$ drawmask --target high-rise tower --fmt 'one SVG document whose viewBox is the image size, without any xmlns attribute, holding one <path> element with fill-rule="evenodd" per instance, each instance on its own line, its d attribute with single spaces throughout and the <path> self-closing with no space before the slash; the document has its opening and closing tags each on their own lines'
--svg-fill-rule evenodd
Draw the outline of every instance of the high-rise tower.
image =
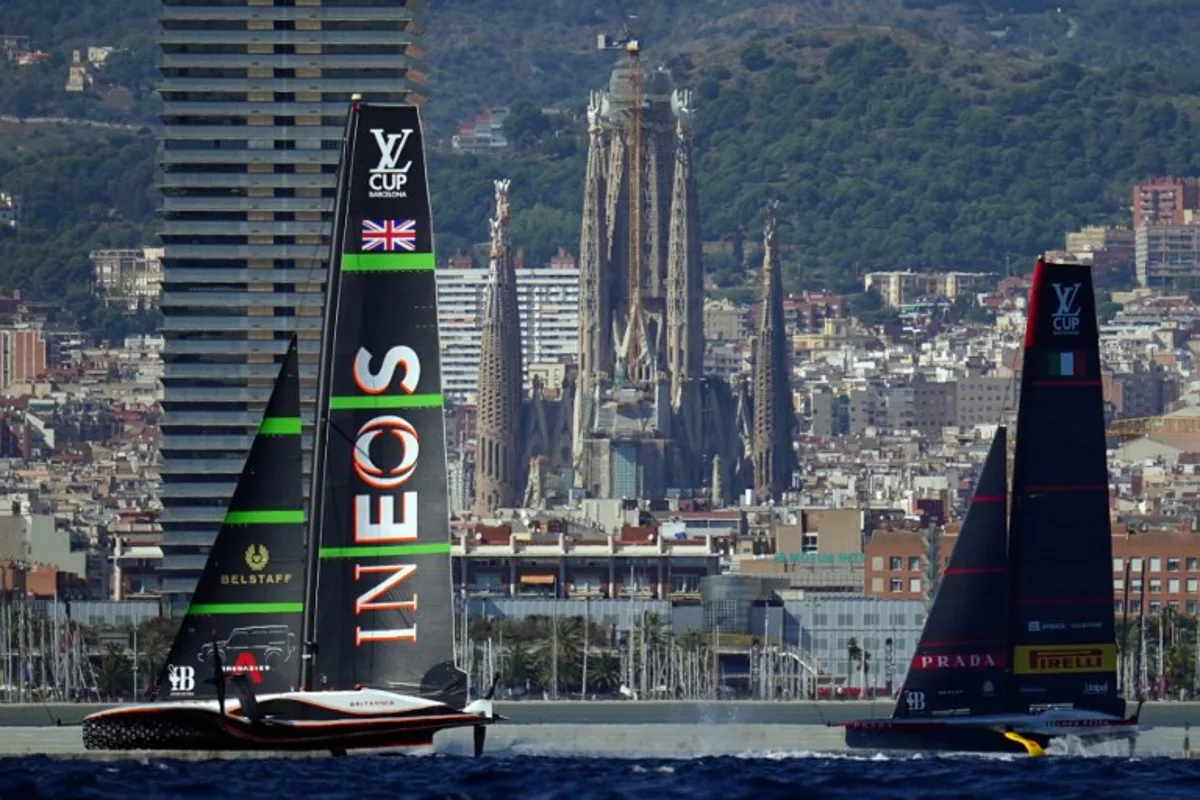
<svg viewBox="0 0 1200 800">
<path fill-rule="evenodd" d="M 164 137 L 160 148 L 163 194 L 164 417 L 162 423 L 163 571 L 168 613 L 178 613 L 194 585 L 231 494 L 290 334 L 298 331 L 305 409 L 311 419 L 334 180 L 347 104 L 353 91 L 379 102 L 419 102 L 424 80 L 420 44 L 423 18 L 418 1 L 332 0 L 306 4 L 285 0 L 163 0 L 160 35 Z"/>
<path fill-rule="evenodd" d="M 794 460 L 793 439 L 794 417 L 791 404 L 790 371 L 783 311 L 783 296 L 778 234 L 778 201 L 769 203 L 764 233 L 764 250 L 759 324 L 756 332 L 752 380 L 753 400 L 753 429 L 752 462 L 755 499 L 759 502 L 779 501 L 784 490 L 789 487 Z"/>
<path fill-rule="evenodd" d="M 509 205 L 507 193 L 509 182 L 495 181 L 495 209 L 491 224 L 489 275 L 485 295 L 480 358 L 477 409 L 477 441 L 475 459 L 475 513 L 485 515 L 501 507 L 514 507 L 523 495 L 517 438 L 519 431 L 522 394 L 522 363 L 519 310 L 517 304 L 515 271 L 511 259 L 508 233 Z"/>
</svg>

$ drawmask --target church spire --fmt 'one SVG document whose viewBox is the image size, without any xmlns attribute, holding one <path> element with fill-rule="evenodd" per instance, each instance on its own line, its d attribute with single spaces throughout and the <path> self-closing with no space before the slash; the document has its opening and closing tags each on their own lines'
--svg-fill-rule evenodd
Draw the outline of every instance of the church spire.
<svg viewBox="0 0 1200 800">
<path fill-rule="evenodd" d="M 753 369 L 753 468 L 755 495 L 758 502 L 779 501 L 789 485 L 793 462 L 793 434 L 790 380 L 791 366 L 787 345 L 783 308 L 783 294 L 778 235 L 778 201 L 773 201 L 768 205 L 764 236 L 764 250 L 759 325 L 756 333 Z"/>
</svg>

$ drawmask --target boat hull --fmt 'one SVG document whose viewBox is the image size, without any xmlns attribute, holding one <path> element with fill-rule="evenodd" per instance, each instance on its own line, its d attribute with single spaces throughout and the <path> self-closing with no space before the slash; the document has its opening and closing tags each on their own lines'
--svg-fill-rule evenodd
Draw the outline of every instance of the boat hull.
<svg viewBox="0 0 1200 800">
<path fill-rule="evenodd" d="M 983 727 L 953 726 L 937 724 L 891 724 L 887 721 L 866 721 L 846 724 L 845 741 L 848 748 L 886 751 L 1000 753 L 1027 754 L 1027 747 L 1018 741 L 1005 737 L 1002 731 Z M 1023 735 L 1043 748 L 1048 745 L 1051 735 Z"/>
<path fill-rule="evenodd" d="M 995 715 L 971 717 L 950 717 L 943 719 L 870 719 L 845 723 L 845 741 L 848 748 L 898 751 L 943 752 L 1029 753 L 1033 744 L 1044 750 L 1053 739 L 1071 737 L 1090 744 L 1109 741 L 1127 741 L 1133 744 L 1141 730 L 1136 715 L 1130 718 L 1114 717 L 1093 712 L 1062 709 L 1027 715 Z"/>
<path fill-rule="evenodd" d="M 82 723 L 83 744 L 87 750 L 248 750 L 271 751 L 333 751 L 430 746 L 436 733 L 453 728 L 482 726 L 494 721 L 490 716 L 391 693 L 364 690 L 360 692 L 290 693 L 260 700 L 261 718 L 254 720 L 244 713 L 236 699 L 227 703 L 224 714 L 214 702 L 164 702 L 113 709 L 88 716 Z"/>
</svg>

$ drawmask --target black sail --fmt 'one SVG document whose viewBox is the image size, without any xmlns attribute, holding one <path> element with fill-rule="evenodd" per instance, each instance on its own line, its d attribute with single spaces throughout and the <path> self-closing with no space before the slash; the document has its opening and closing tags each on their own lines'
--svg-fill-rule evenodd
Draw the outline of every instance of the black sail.
<svg viewBox="0 0 1200 800">
<path fill-rule="evenodd" d="M 304 591 L 305 520 L 302 505 L 301 427 L 296 337 L 292 339 L 233 496 L 155 690 L 156 699 L 216 698 L 214 644 L 225 674 L 247 673 L 256 694 L 293 690 L 299 686 L 301 625 Z"/>
<path fill-rule="evenodd" d="M 1015 451 L 1009 557 L 1013 603 L 1012 637 L 1014 648 L 1010 699 L 1013 710 L 1022 711 L 1034 706 L 1069 703 L 1082 708 L 1123 714 L 1124 705 L 1117 695 L 1111 531 L 1097 320 L 1090 268 L 1082 266 L 1039 262 L 1035 267 L 1029 303 Z"/>
<path fill-rule="evenodd" d="M 305 686 L 312 690 L 372 687 L 421 696 L 461 708 L 466 702 L 466 676 L 454 666 L 447 481 L 432 232 L 421 124 L 416 106 L 353 104 L 349 114 L 339 176 L 327 293 L 314 456 L 311 538 L 318 545 L 310 565 L 314 598 L 305 627 L 315 645 Z"/>
<path fill-rule="evenodd" d="M 892 717 L 917 717 L 962 710 L 977 714 L 1003 712 L 1007 694 L 1007 672 L 1009 652 L 1009 618 L 1006 519 L 1006 435 L 1003 426 L 995 434 L 962 527 L 945 570 Z"/>
</svg>

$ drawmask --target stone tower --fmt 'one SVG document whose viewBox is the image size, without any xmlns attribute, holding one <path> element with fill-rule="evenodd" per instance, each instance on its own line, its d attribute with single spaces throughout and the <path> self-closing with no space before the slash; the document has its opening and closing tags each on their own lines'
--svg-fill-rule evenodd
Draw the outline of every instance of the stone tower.
<svg viewBox="0 0 1200 800">
<path fill-rule="evenodd" d="M 713 453 L 704 449 L 703 288 L 698 212 L 692 158 L 691 94 L 676 90 L 666 69 L 645 70 L 641 84 L 640 113 L 632 113 L 637 98 L 626 63 L 615 67 L 606 90 L 592 94 L 589 104 L 589 152 L 583 195 L 580 258 L 580 364 L 573 429 L 574 482 L 592 497 L 660 498 L 668 487 L 696 487 L 711 479 Z M 630 168 L 638 163 L 637 182 L 631 182 Z"/>
<path fill-rule="evenodd" d="M 509 181 L 495 181 L 495 212 L 491 222 L 489 274 L 484 303 L 477 412 L 474 513 L 485 516 L 502 507 L 514 507 L 520 501 L 523 488 L 518 446 L 522 393 L 522 360 L 515 271 L 510 256 L 508 229 L 509 210 L 508 193 Z"/>
<path fill-rule="evenodd" d="M 783 311 L 783 292 L 778 237 L 778 202 L 773 200 L 769 205 L 764 233 L 764 250 L 759 324 L 756 333 L 752 380 L 753 386 L 753 436 L 752 455 L 754 494 L 757 502 L 780 501 L 783 493 L 789 487 L 794 458 L 790 378 L 791 370 Z"/>
</svg>

